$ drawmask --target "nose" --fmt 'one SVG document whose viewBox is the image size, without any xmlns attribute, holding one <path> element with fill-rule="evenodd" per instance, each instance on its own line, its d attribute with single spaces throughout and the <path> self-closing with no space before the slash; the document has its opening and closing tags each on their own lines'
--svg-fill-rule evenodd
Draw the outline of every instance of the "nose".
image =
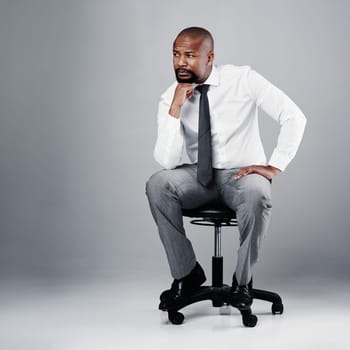
<svg viewBox="0 0 350 350">
<path fill-rule="evenodd" d="M 179 56 L 178 61 L 178 65 L 179 67 L 183 67 L 187 66 L 187 61 L 185 56 L 184 55 L 180 55 L 182 56 Z"/>
</svg>

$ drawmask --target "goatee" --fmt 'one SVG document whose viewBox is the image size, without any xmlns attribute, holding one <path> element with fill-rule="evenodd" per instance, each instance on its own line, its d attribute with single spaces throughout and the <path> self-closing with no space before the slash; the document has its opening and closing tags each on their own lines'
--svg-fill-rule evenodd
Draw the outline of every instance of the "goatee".
<svg viewBox="0 0 350 350">
<path fill-rule="evenodd" d="M 179 68 L 175 70 L 175 72 L 176 78 L 179 83 L 196 83 L 198 79 L 198 76 L 191 71 L 183 68 Z M 180 76 L 179 75 L 180 70 L 181 72 L 185 72 L 190 75 L 189 76 L 188 78 L 184 78 Z"/>
</svg>

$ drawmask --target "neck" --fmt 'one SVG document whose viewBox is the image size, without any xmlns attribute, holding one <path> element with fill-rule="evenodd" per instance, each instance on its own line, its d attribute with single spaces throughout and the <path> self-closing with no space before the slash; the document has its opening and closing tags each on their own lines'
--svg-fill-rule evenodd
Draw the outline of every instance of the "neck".
<svg viewBox="0 0 350 350">
<path fill-rule="evenodd" d="M 206 72 L 205 76 L 200 79 L 195 83 L 199 84 L 202 84 L 207 80 L 211 73 L 212 69 L 212 68 L 211 66 L 208 72 Z"/>
</svg>

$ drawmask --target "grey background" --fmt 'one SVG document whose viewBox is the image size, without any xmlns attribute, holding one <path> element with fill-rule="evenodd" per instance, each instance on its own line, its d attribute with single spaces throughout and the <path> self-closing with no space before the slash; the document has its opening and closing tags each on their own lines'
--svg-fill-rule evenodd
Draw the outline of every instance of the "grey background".
<svg viewBox="0 0 350 350">
<path fill-rule="evenodd" d="M 349 1 L 206 1 L 202 0 L 184 1 L 19 1 L 0 1 L 0 160 L 0 277 L 4 280 L 58 280 L 110 279 L 118 281 L 137 279 L 160 281 L 166 286 L 170 278 L 165 256 L 144 195 L 144 186 L 148 177 L 159 168 L 152 156 L 156 133 L 156 114 L 159 95 L 173 82 L 171 47 L 173 39 L 184 26 L 197 25 L 207 27 L 215 37 L 216 64 L 250 65 L 284 91 L 300 106 L 308 120 L 306 132 L 298 154 L 285 173 L 279 175 L 273 182 L 274 209 L 269 233 L 265 239 L 256 278 L 279 281 L 300 277 L 310 281 L 315 277 L 330 281 L 349 278 L 349 195 L 348 186 L 350 142 L 348 136 L 349 125 Z M 200 261 L 209 272 L 213 241 L 211 232 L 187 224 L 188 231 Z M 237 244 L 237 231 L 224 230 L 225 277 L 232 275 Z M 261 114 L 262 134 L 268 156 L 276 142 L 278 127 L 270 118 Z"/>
</svg>

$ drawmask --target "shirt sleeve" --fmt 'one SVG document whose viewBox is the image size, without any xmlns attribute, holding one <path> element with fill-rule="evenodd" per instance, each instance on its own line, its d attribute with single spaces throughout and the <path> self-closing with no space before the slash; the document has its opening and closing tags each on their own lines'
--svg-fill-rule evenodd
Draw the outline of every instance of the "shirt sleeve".
<svg viewBox="0 0 350 350">
<path fill-rule="evenodd" d="M 154 151 L 154 158 L 160 165 L 166 169 L 173 169 L 181 164 L 184 145 L 184 137 L 180 118 L 175 118 L 169 114 L 170 103 L 165 93 L 161 98 L 158 110 L 158 131 L 156 143 Z"/>
<path fill-rule="evenodd" d="M 272 154 L 268 164 L 284 171 L 295 155 L 301 142 L 306 124 L 306 119 L 303 113 L 293 101 L 283 92 L 259 74 L 250 68 L 247 74 L 247 81 L 248 87 L 257 105 L 266 113 L 279 123 L 281 127 L 278 138 L 277 144 Z"/>
</svg>

